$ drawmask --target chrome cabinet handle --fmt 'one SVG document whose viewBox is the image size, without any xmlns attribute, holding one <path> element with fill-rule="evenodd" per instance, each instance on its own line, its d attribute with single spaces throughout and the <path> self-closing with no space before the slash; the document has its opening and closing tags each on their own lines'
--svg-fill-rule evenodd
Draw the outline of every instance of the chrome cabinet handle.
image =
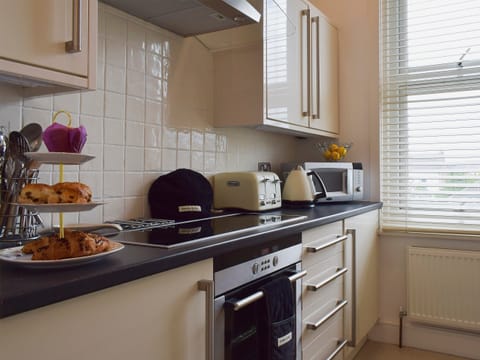
<svg viewBox="0 0 480 360">
<path fill-rule="evenodd" d="M 251 295 L 244 298 L 240 300 L 238 300 L 232 303 L 234 312 L 235 311 L 237 311 L 258 300 L 262 298 L 264 295 L 263 291 L 257 291 Z M 292 283 L 303 277 L 307 275 L 307 271 L 303 270 L 288 277 L 288 278 Z"/>
<path fill-rule="evenodd" d="M 312 109 L 312 119 L 320 119 L 320 57 L 319 44 L 320 38 L 319 20 L 320 20 L 319 16 L 315 16 L 317 17 L 313 17 L 311 21 L 316 33 L 316 37 L 317 43 L 315 44 L 316 58 L 316 79 L 315 77 L 316 87 L 316 114 Z"/>
<path fill-rule="evenodd" d="M 348 346 L 353 347 L 357 346 L 356 329 L 356 322 L 357 324 L 356 315 L 357 317 L 356 310 L 357 302 L 356 289 L 357 285 L 356 284 L 356 229 L 347 229 L 346 232 L 347 235 L 351 235 L 352 245 L 352 257 L 351 264 L 352 270 L 351 268 L 352 273 L 351 278 L 351 309 L 352 307 L 351 316 L 351 339 L 348 343 Z"/>
<path fill-rule="evenodd" d="M 72 40 L 65 43 L 65 51 L 68 53 L 77 53 L 82 51 L 81 46 L 81 36 L 82 28 L 81 21 L 82 15 L 81 17 L 82 0 L 73 0 L 72 23 Z"/>
<path fill-rule="evenodd" d="M 344 274 L 348 271 L 348 269 L 344 267 L 345 268 L 337 268 L 337 271 L 332 275 L 321 282 L 316 284 L 307 284 L 306 288 L 310 291 L 316 291 Z"/>
<path fill-rule="evenodd" d="M 336 305 L 334 309 L 332 310 L 319 320 L 316 322 L 308 322 L 306 323 L 307 327 L 307 329 L 314 330 L 318 329 L 321 326 L 332 317 L 346 306 L 348 302 L 347 300 L 339 300 Z"/>
<path fill-rule="evenodd" d="M 199 290 L 207 292 L 206 293 L 205 309 L 206 313 L 206 323 L 205 346 L 206 346 L 205 353 L 205 360 L 214 360 L 214 281 L 210 280 L 200 280 L 197 284 Z"/>
<path fill-rule="evenodd" d="M 302 116 L 310 116 L 311 100 L 311 35 L 310 24 L 311 20 L 310 13 L 310 9 L 305 9 L 301 11 L 301 18 L 306 17 L 306 22 L 307 38 L 306 43 L 307 41 L 307 57 L 306 55 L 307 63 L 307 107 L 306 111 L 302 111 Z M 302 103 L 303 105 L 303 98 Z M 302 74 L 303 77 L 303 71 Z M 303 60 L 302 63 L 303 65 Z"/>
<path fill-rule="evenodd" d="M 338 346 L 337 347 L 325 360 L 333 360 L 338 353 L 343 349 L 348 342 L 348 340 L 339 340 L 337 343 Z"/>
<path fill-rule="evenodd" d="M 340 242 L 344 241 L 348 239 L 348 235 L 337 235 L 335 239 L 326 243 L 316 246 L 308 246 L 310 245 L 305 246 L 306 251 L 309 252 L 317 252 L 334 245 Z"/>
</svg>

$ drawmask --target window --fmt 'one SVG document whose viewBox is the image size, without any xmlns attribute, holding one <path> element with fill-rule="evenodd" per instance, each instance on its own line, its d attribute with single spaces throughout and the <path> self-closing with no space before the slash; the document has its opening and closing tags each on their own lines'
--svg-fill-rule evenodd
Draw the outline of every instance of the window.
<svg viewBox="0 0 480 360">
<path fill-rule="evenodd" d="M 480 0 L 381 0 L 382 93 L 381 130 L 381 198 L 384 204 L 382 221 L 383 229 L 430 232 L 480 233 Z"/>
</svg>

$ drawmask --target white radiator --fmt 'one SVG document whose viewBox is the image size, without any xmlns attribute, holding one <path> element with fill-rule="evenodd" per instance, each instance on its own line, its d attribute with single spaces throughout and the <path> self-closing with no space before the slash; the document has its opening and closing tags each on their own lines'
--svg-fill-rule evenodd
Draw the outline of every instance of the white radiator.
<svg viewBox="0 0 480 360">
<path fill-rule="evenodd" d="M 480 251 L 468 251 L 432 248 L 408 247 L 407 281 L 407 309 L 409 319 L 437 326 L 453 328 L 476 332 L 480 331 Z"/>
</svg>

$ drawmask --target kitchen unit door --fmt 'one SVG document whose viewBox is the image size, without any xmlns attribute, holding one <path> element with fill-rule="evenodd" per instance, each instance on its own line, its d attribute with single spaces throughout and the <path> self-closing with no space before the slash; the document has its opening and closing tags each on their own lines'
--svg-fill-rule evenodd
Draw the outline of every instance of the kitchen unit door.
<svg viewBox="0 0 480 360">
<path fill-rule="evenodd" d="M 379 247 L 377 234 L 378 228 L 378 210 L 374 210 L 360 215 L 344 219 L 344 231 L 346 235 L 350 236 L 350 241 L 353 246 L 349 248 L 349 252 L 354 251 L 348 254 L 347 259 L 354 259 L 354 264 L 349 264 L 353 271 L 347 274 L 347 282 L 352 285 L 346 288 L 350 292 L 348 296 L 350 303 L 346 308 L 346 316 L 345 329 L 351 341 L 345 351 L 346 359 L 351 360 L 361 348 L 367 339 L 368 332 L 372 329 L 379 317 L 378 266 Z"/>
<path fill-rule="evenodd" d="M 213 288 L 207 294 L 199 289 L 198 281 L 212 283 L 213 275 L 213 260 L 209 259 L 170 270 L 26 312 L 0 319 L 0 346 L 2 359 L 18 360 L 39 358 L 53 360 L 83 360 L 87 359 L 144 360 L 172 359 L 199 360 L 212 358 L 213 346 L 209 349 L 207 343 L 211 344 L 213 337 L 206 338 L 207 334 L 213 336 L 213 321 L 208 321 L 207 303 L 213 308 Z"/>
<path fill-rule="evenodd" d="M 266 121 L 273 121 L 305 127 L 308 127 L 309 87 L 310 83 L 308 67 L 310 62 L 308 58 L 309 54 L 308 34 L 309 20 L 308 4 L 300 0 L 284 0 L 276 1 L 266 0 L 264 4 L 263 21 L 263 62 L 264 84 L 264 105 Z"/>
<path fill-rule="evenodd" d="M 43 85 L 57 85 L 68 89 L 95 88 L 95 80 L 97 37 L 97 0 L 0 0 L 0 76 L 1 80 L 26 86 Z"/>
<path fill-rule="evenodd" d="M 338 81 L 338 36 L 337 29 L 332 25 L 328 21 L 323 14 L 312 6 L 311 13 L 311 102 L 309 117 L 309 127 L 327 132 L 334 136 L 339 134 L 339 128 Z"/>
</svg>

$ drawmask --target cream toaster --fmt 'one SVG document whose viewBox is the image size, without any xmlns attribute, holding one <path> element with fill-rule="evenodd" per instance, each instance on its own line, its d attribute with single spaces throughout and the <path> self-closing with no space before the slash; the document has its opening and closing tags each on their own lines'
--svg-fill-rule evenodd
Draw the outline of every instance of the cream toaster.
<svg viewBox="0 0 480 360">
<path fill-rule="evenodd" d="M 270 172 L 227 172 L 215 174 L 213 178 L 214 208 L 219 209 L 239 209 L 251 211 L 260 211 L 269 210 L 282 207 L 280 180 L 277 174 Z"/>
</svg>

